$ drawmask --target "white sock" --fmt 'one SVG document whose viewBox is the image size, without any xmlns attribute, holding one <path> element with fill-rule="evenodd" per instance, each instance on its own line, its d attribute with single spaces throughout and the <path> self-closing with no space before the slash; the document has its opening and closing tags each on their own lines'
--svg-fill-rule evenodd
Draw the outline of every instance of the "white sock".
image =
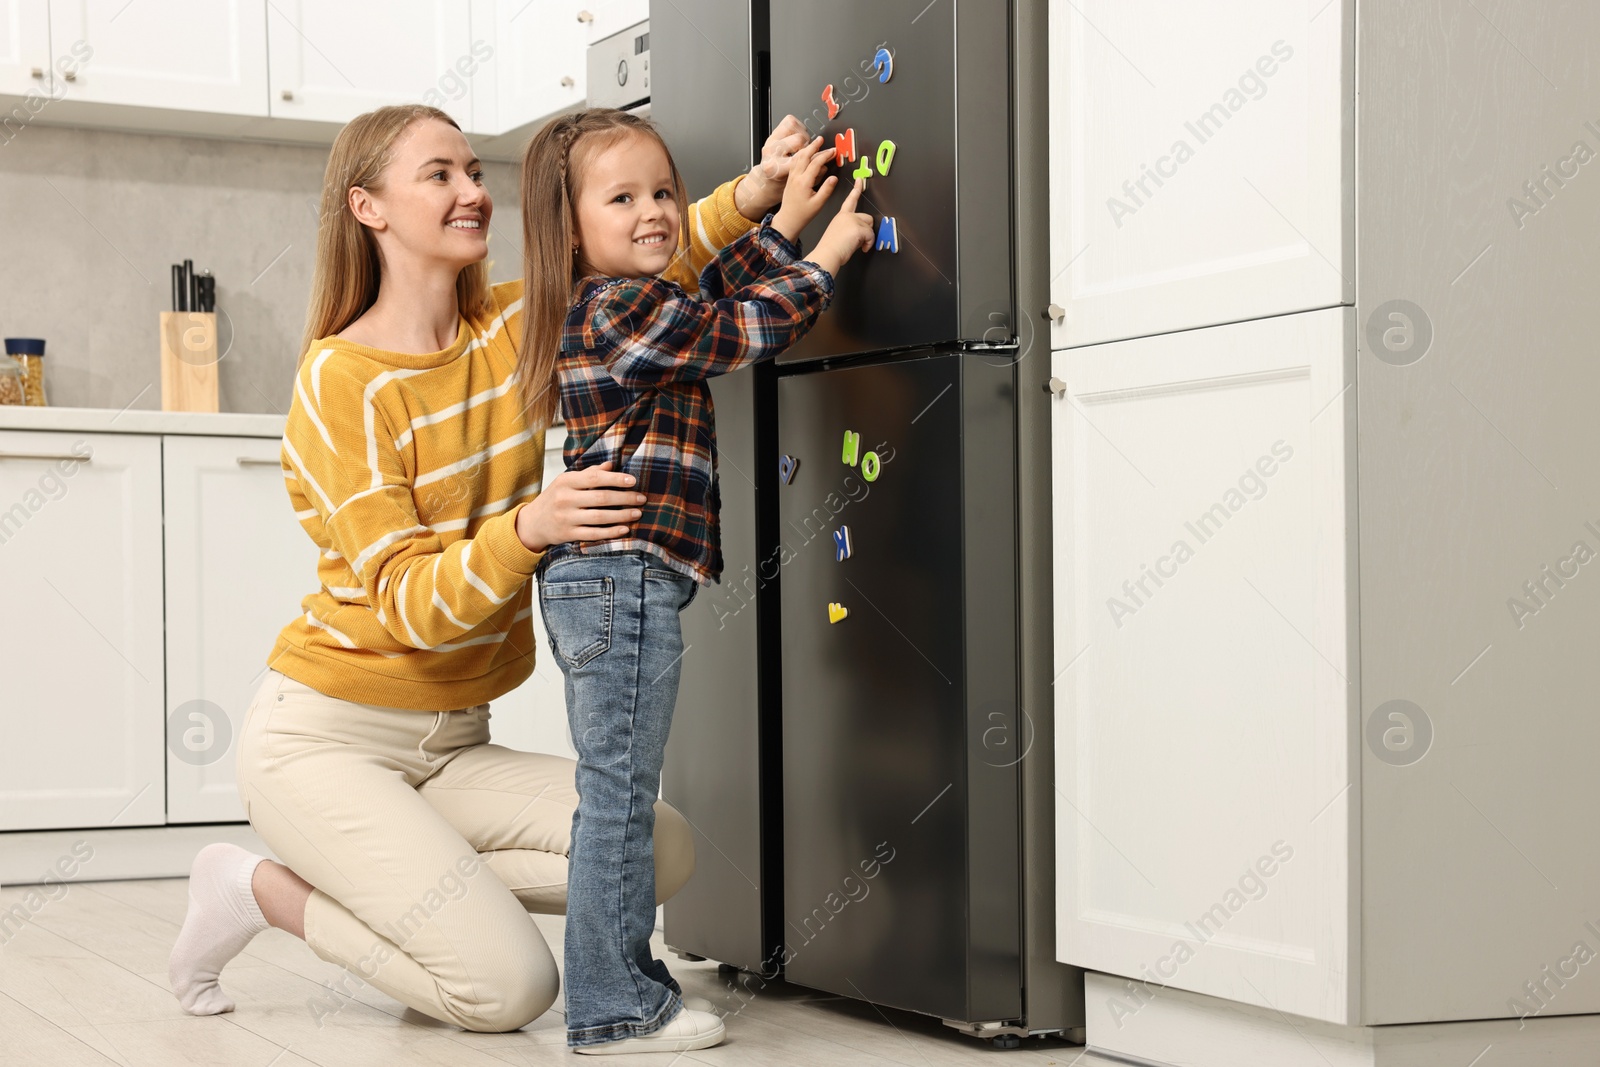
<svg viewBox="0 0 1600 1067">
<path fill-rule="evenodd" d="M 186 1012 L 196 1015 L 211 1015 L 233 1011 L 236 1005 L 221 989 L 218 980 L 222 968 L 243 949 L 254 936 L 268 926 L 255 899 L 251 885 L 254 869 L 264 858 L 230 843 L 217 843 L 204 847 L 195 859 L 190 875 L 188 911 L 169 960 L 170 986 Z"/>
</svg>

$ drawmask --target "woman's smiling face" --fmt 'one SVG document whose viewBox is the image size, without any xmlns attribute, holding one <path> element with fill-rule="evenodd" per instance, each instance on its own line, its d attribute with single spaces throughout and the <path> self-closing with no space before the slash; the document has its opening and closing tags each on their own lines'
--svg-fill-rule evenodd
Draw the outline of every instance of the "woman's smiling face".
<svg viewBox="0 0 1600 1067">
<path fill-rule="evenodd" d="M 646 277 L 660 274 L 669 266 L 677 250 L 680 209 L 675 197 L 672 170 L 666 152 L 654 138 L 631 133 L 606 146 L 586 151 L 581 143 L 575 147 L 571 163 L 579 177 L 575 200 L 575 237 L 581 273 L 606 276 Z"/>
<path fill-rule="evenodd" d="M 382 188 L 376 192 L 352 189 L 352 196 L 366 195 L 372 215 L 361 220 L 387 236 L 382 240 L 422 260 L 433 260 L 458 269 L 485 258 L 493 202 L 483 183 L 482 167 L 461 131 L 439 120 L 424 120 L 413 124 L 396 139 L 384 170 Z"/>
</svg>

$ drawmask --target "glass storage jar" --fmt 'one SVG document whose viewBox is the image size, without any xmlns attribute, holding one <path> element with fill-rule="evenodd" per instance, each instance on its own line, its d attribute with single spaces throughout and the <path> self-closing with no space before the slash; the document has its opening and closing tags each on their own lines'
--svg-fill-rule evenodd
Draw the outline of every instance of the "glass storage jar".
<svg viewBox="0 0 1600 1067">
<path fill-rule="evenodd" d="M 0 405 L 23 405 L 26 401 L 26 382 L 25 373 L 21 365 L 11 357 L 0 358 Z"/>
<path fill-rule="evenodd" d="M 23 373 L 25 403 L 30 406 L 45 406 L 47 402 L 45 397 L 43 359 L 45 340 L 37 338 L 5 338 L 4 343 L 7 354 L 21 367 Z"/>
</svg>

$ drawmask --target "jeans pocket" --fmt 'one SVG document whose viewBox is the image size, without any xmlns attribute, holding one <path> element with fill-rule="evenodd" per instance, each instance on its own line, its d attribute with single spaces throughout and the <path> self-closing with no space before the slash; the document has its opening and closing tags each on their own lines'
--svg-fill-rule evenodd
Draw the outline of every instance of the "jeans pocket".
<svg viewBox="0 0 1600 1067">
<path fill-rule="evenodd" d="M 688 607 L 697 594 L 699 587 L 697 582 L 677 572 L 658 568 L 647 568 L 644 572 L 644 578 L 668 584 L 675 587 L 682 599 L 678 606 L 680 612 Z"/>
<path fill-rule="evenodd" d="M 543 582 L 540 587 L 541 608 L 546 628 L 556 654 L 571 667 L 581 667 L 609 649 L 611 641 L 611 624 L 614 594 L 613 578 L 607 576 L 599 579 Z"/>
</svg>

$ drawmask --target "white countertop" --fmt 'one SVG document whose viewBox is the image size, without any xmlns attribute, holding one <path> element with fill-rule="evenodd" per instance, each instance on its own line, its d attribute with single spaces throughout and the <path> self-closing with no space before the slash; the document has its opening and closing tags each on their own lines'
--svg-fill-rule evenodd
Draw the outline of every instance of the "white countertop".
<svg viewBox="0 0 1600 1067">
<path fill-rule="evenodd" d="M 282 438 L 285 422 L 284 416 L 268 414 L 177 412 L 88 408 L 0 406 L 0 430 L 63 431 Z"/>
</svg>

